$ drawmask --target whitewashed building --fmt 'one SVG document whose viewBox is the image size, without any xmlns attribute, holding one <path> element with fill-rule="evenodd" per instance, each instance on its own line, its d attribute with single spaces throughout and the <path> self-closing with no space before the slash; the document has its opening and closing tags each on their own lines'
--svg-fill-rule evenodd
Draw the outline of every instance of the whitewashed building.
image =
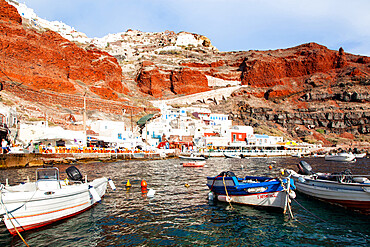
<svg viewBox="0 0 370 247">
<path fill-rule="evenodd" d="M 160 117 L 151 120 L 146 123 L 142 130 L 142 136 L 145 141 L 150 145 L 154 147 L 158 146 L 160 142 L 164 141 L 163 136 L 168 140 L 172 136 L 177 136 L 181 142 L 182 138 L 191 136 L 194 137 L 202 137 L 204 132 L 203 131 L 206 125 L 202 120 L 195 118 L 191 115 L 193 108 L 175 108 L 162 104 L 160 107 L 161 113 Z"/>
<path fill-rule="evenodd" d="M 248 144 L 251 145 L 263 146 L 264 145 L 274 145 L 278 143 L 278 142 L 282 142 L 284 141 L 282 136 L 270 136 L 263 134 L 254 134 L 247 139 Z"/>
<path fill-rule="evenodd" d="M 17 112 L 15 107 L 9 107 L 2 105 L 0 106 L 0 110 L 1 124 L 10 127 L 12 127 L 16 125 L 18 120 L 17 116 Z"/>
<path fill-rule="evenodd" d="M 142 141 L 140 136 L 135 136 L 131 130 L 127 130 L 124 123 L 119 121 L 113 121 L 99 120 L 91 122 L 90 127 L 91 130 L 98 134 L 98 136 L 93 136 L 87 137 L 91 140 L 92 138 L 100 140 L 111 144 L 111 146 L 132 149 L 139 145 L 142 146 Z"/>
</svg>

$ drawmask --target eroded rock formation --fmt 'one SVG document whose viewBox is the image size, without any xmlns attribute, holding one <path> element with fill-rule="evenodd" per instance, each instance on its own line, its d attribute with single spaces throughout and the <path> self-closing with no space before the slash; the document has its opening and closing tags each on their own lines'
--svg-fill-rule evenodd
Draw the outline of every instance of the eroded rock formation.
<svg viewBox="0 0 370 247">
<path fill-rule="evenodd" d="M 115 58 L 103 51 L 90 47 L 85 49 L 81 48 L 62 37 L 57 33 L 50 31 L 39 32 L 33 29 L 22 26 L 22 19 L 15 8 L 7 3 L 5 0 L 0 0 L 0 64 L 1 70 L 0 79 L 3 81 L 10 81 L 22 84 L 36 90 L 44 89 L 56 92 L 61 92 L 71 94 L 89 92 L 97 95 L 102 98 L 119 100 L 118 93 L 126 93 L 127 89 L 121 82 L 122 74 L 122 70 Z"/>
</svg>

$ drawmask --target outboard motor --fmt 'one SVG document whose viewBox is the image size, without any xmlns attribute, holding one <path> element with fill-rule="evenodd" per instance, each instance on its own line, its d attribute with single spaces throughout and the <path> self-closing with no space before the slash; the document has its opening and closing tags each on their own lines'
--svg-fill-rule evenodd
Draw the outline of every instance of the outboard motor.
<svg viewBox="0 0 370 247">
<path fill-rule="evenodd" d="M 307 162 L 302 160 L 302 161 L 299 162 L 299 164 L 297 164 L 299 170 L 298 173 L 302 175 L 309 175 L 313 174 L 312 169 L 312 168 Z"/>
<path fill-rule="evenodd" d="M 79 170 L 74 166 L 73 166 L 66 168 L 66 172 L 70 180 L 75 181 L 79 181 L 83 182 L 83 177 Z"/>
<path fill-rule="evenodd" d="M 217 176 L 220 177 L 224 177 L 222 176 L 229 177 L 236 177 L 234 173 L 230 171 L 225 172 L 224 170 L 223 172 L 222 172 Z"/>
</svg>

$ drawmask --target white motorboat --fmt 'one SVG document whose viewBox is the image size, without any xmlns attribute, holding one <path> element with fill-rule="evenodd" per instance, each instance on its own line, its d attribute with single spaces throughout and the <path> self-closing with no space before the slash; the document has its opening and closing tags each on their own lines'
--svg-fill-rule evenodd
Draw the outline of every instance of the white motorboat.
<svg viewBox="0 0 370 247">
<path fill-rule="evenodd" d="M 44 226 L 52 223 L 78 214 L 88 209 L 96 203 L 100 201 L 105 194 L 108 181 L 113 190 L 116 188 L 111 180 L 104 177 L 96 179 L 90 182 L 84 181 L 82 175 L 76 167 L 72 166 L 66 170 L 69 179 L 60 180 L 59 175 L 59 169 L 55 167 L 47 168 L 40 168 L 36 170 L 36 182 L 29 182 L 22 184 L 11 186 L 1 184 L 0 193 L 0 213 L 3 217 L 5 225 L 11 234 L 14 235 L 20 232 Z"/>
<path fill-rule="evenodd" d="M 181 159 L 192 160 L 205 160 L 207 159 L 203 156 L 197 156 L 192 153 L 190 156 L 181 156 L 180 154 L 179 158 Z"/>
<path fill-rule="evenodd" d="M 365 158 L 367 154 L 368 153 L 360 153 L 358 154 L 354 154 L 355 158 L 358 159 Z"/>
<path fill-rule="evenodd" d="M 323 201 L 342 206 L 346 208 L 355 210 L 366 214 L 370 214 L 370 180 L 364 175 L 357 176 L 350 174 L 352 173 L 348 170 L 341 173 L 313 173 L 310 165 L 306 161 L 302 161 L 298 164 L 299 172 L 297 173 L 291 170 L 288 170 L 294 180 L 297 191 L 313 197 Z"/>
<path fill-rule="evenodd" d="M 342 153 L 332 154 L 325 155 L 325 159 L 326 161 L 330 161 L 347 162 L 354 161 L 356 157 L 351 153 L 350 153 L 340 152 Z"/>
<path fill-rule="evenodd" d="M 227 153 L 223 153 L 225 158 L 232 158 L 241 159 L 245 157 L 241 154 L 239 155 Z"/>
</svg>

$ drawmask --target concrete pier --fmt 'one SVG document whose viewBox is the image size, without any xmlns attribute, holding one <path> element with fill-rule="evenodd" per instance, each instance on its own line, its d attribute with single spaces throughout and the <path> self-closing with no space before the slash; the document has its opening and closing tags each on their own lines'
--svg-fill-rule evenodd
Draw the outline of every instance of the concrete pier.
<svg viewBox="0 0 370 247">
<path fill-rule="evenodd" d="M 89 161 L 104 161 L 106 162 L 122 160 L 139 160 L 158 159 L 162 159 L 158 153 L 42 153 L 44 154 L 38 153 L 25 154 L 0 154 L 0 169 L 17 168 L 21 167 L 38 166 L 42 166 L 46 164 L 59 164 L 63 163 L 66 164 L 75 162 L 80 161 L 80 162 Z"/>
</svg>

